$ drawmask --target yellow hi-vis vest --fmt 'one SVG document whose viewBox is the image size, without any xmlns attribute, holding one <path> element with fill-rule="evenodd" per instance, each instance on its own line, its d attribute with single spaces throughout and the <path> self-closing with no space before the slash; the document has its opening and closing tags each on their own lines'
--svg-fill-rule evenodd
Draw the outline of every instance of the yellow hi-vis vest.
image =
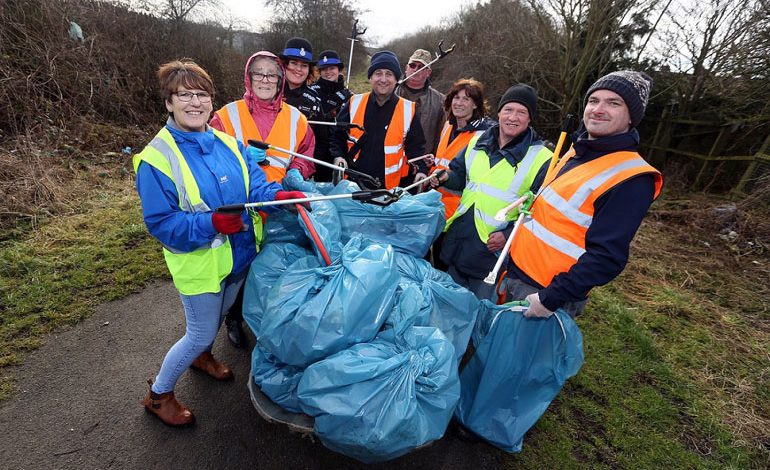
<svg viewBox="0 0 770 470">
<path fill-rule="evenodd" d="M 226 235 L 218 234 L 210 243 L 192 252 L 182 252 L 164 245 L 164 257 L 176 288 L 184 295 L 193 295 L 219 292 L 221 282 L 231 273 L 233 265 L 232 251 L 229 239 Z M 164 126 L 143 151 L 132 158 L 135 173 L 142 161 L 151 165 L 173 181 L 179 196 L 179 208 L 186 212 L 208 212 L 212 210 L 201 198 L 199 188 L 185 159 L 169 131 Z M 249 193 L 249 172 L 244 159 L 238 150 L 237 142 L 233 137 L 214 129 L 214 133 L 236 156 L 242 169 L 247 197 Z M 260 216 L 251 216 L 258 248 L 262 235 L 262 222 Z"/>
<path fill-rule="evenodd" d="M 465 156 L 466 175 L 467 181 L 457 210 L 446 223 L 445 231 L 447 231 L 453 222 L 473 206 L 475 224 L 480 240 L 486 244 L 491 233 L 501 230 L 518 216 L 518 210 L 510 211 L 506 221 L 497 221 L 493 218 L 499 211 L 520 197 L 529 190 L 541 166 L 552 158 L 552 152 L 541 144 L 530 146 L 521 162 L 515 168 L 505 159 L 501 160 L 490 169 L 489 157 L 484 150 L 474 148 L 480 136 L 476 136 L 469 142 Z"/>
</svg>

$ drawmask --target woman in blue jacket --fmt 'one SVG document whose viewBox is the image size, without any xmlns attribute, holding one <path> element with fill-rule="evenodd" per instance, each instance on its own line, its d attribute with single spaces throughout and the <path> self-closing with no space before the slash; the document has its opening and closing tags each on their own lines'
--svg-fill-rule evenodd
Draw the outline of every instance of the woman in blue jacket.
<svg viewBox="0 0 770 470">
<path fill-rule="evenodd" d="M 213 82 L 205 70 L 187 58 L 162 65 L 158 71 L 162 95 L 169 117 L 166 124 L 142 152 L 133 158 L 137 188 L 142 204 L 144 221 L 150 233 L 162 243 L 165 259 L 183 304 L 186 322 L 186 333 L 167 353 L 155 381 L 149 380 L 150 387 L 142 405 L 169 426 L 180 426 L 194 422 L 193 413 L 175 399 L 173 390 L 178 379 L 189 366 L 219 380 L 231 380 L 234 374 L 228 367 L 212 357 L 211 348 L 222 320 L 245 278 L 250 264 L 256 255 L 256 240 L 261 237 L 262 228 L 260 216 L 250 217 L 246 212 L 231 214 L 212 211 L 221 205 L 304 197 L 303 193 L 282 191 L 280 184 L 268 183 L 253 154 L 245 152 L 241 143 L 207 125 L 212 110 Z"/>
</svg>

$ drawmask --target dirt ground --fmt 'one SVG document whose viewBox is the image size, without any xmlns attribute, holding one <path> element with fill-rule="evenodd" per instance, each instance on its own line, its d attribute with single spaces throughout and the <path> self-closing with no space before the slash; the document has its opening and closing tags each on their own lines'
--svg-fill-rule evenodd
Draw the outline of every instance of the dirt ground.
<svg viewBox="0 0 770 470">
<path fill-rule="evenodd" d="M 213 353 L 233 368 L 236 378 L 234 382 L 220 383 L 192 370 L 182 376 L 176 390 L 178 398 L 195 412 L 197 421 L 194 427 L 183 429 L 169 428 L 143 410 L 139 403 L 146 392 L 146 379 L 155 375 L 167 350 L 184 332 L 182 306 L 171 282 L 159 282 L 132 296 L 101 306 L 93 316 L 68 330 L 50 335 L 43 347 L 28 355 L 23 365 L 12 371 L 18 379 L 19 392 L 0 406 L 0 466 L 9 469 L 37 469 L 260 468 L 265 469 L 360 468 L 363 464 L 328 450 L 318 441 L 290 432 L 285 426 L 264 421 L 254 409 L 246 386 L 251 353 L 232 348 L 221 331 Z M 490 469 L 503 467 L 506 454 L 485 444 L 471 444 L 446 436 L 431 445 L 393 461 L 370 467 L 396 469 Z"/>
</svg>

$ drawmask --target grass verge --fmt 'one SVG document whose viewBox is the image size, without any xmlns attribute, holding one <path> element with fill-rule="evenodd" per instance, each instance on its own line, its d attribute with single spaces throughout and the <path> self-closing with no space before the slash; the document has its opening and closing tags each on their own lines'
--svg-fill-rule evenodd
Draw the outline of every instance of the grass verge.
<svg viewBox="0 0 770 470">
<path fill-rule="evenodd" d="M 770 466 L 770 325 L 768 267 L 770 262 L 767 251 L 738 249 L 720 239 L 718 226 L 705 230 L 687 222 L 693 217 L 662 218 L 670 208 L 665 206 L 652 213 L 635 240 L 631 263 L 618 280 L 594 292 L 586 312 L 578 321 L 585 338 L 586 361 L 580 373 L 569 382 L 539 422 L 525 437 L 523 453 L 513 455 L 488 447 L 504 468 L 766 468 Z M 99 189 L 100 195 L 88 200 L 78 214 L 58 218 L 38 228 L 25 239 L 0 243 L 0 372 L 0 397 L 7 397 L 13 390 L 10 365 L 20 363 L 25 352 L 39 346 L 48 332 L 83 319 L 101 303 L 138 290 L 150 280 L 167 276 L 161 252 L 142 224 L 139 204 L 129 178 L 112 178 Z M 750 246 L 768 246 L 759 241 Z"/>
<path fill-rule="evenodd" d="M 83 203 L 78 214 L 59 217 L 33 231 L 27 238 L 4 241 L 0 246 L 0 369 L 0 401 L 13 392 L 13 380 L 9 366 L 21 363 L 25 352 L 37 348 L 43 341 L 47 332 L 76 323 L 91 313 L 97 305 L 139 290 L 151 279 L 168 276 L 158 244 L 152 241 L 142 221 L 139 201 L 129 180 L 111 182 L 99 195 Z"/>
<path fill-rule="evenodd" d="M 652 212 L 635 239 L 631 262 L 624 273 L 610 285 L 595 290 L 585 314 L 577 320 L 584 334 L 586 359 L 583 369 L 567 385 L 525 440 L 523 453 L 504 457 L 509 468 L 770 468 L 770 320 L 767 237 L 761 234 L 740 246 L 722 236 L 721 227 L 708 217 L 712 208 L 725 202 L 711 198 L 691 205 L 703 205 L 704 225 L 693 222 L 694 214 L 688 212 L 685 217 L 663 218 Z M 666 214 L 671 208 L 664 203 L 657 211 Z"/>
</svg>

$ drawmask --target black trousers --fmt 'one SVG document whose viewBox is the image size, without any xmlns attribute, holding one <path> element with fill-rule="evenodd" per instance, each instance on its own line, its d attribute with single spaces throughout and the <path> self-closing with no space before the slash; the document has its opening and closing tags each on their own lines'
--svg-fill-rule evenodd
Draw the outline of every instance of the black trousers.
<svg viewBox="0 0 770 470">
<path fill-rule="evenodd" d="M 226 322 L 230 323 L 235 321 L 240 322 L 243 320 L 243 304 L 244 290 L 246 282 L 244 281 L 241 286 L 234 302 L 227 314 L 225 320 Z"/>
</svg>

